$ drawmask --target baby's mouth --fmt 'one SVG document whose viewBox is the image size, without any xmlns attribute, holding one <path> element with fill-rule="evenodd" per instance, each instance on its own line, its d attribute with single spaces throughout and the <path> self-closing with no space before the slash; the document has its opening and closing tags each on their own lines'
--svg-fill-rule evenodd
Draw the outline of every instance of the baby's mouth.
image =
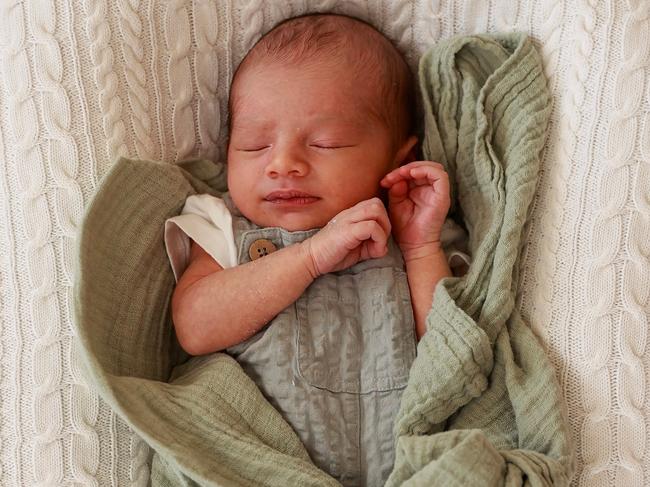
<svg viewBox="0 0 650 487">
<path fill-rule="evenodd" d="M 320 198 L 298 190 L 280 190 L 269 193 L 265 198 L 265 200 L 271 203 L 281 205 L 304 205 L 312 203 L 320 199 Z"/>
</svg>

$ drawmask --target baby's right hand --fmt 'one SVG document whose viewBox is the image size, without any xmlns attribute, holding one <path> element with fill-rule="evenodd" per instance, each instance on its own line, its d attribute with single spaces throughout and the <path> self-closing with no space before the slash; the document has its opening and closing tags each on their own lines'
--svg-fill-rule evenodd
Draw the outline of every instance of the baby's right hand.
<svg viewBox="0 0 650 487">
<path fill-rule="evenodd" d="M 380 199 L 376 197 L 358 203 L 354 206 L 339 213 L 322 229 L 304 242 L 308 250 L 313 264 L 312 273 L 314 278 L 327 273 L 345 269 L 360 261 L 384 256 L 387 252 L 387 241 L 391 233 L 391 225 L 384 205 Z"/>
</svg>

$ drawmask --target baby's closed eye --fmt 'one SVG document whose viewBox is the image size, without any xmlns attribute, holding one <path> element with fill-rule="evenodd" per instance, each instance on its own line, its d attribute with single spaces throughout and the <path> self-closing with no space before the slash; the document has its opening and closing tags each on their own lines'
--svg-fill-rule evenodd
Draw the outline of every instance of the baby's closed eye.
<svg viewBox="0 0 650 487">
<path fill-rule="evenodd" d="M 342 149 L 356 146 L 356 144 L 347 144 L 327 142 L 317 142 L 312 144 L 311 145 L 311 146 L 316 148 L 328 150 L 337 149 Z"/>
<path fill-rule="evenodd" d="M 258 146 L 253 145 L 253 146 L 238 148 L 235 149 L 244 152 L 256 152 L 261 151 L 270 147 L 269 145 L 256 145 Z"/>
</svg>

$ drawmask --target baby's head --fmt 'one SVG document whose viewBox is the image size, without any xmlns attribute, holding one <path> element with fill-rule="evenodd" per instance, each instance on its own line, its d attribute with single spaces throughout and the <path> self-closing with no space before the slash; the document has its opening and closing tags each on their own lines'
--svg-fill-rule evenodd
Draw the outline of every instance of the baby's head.
<svg viewBox="0 0 650 487">
<path fill-rule="evenodd" d="M 415 99 L 413 79 L 407 64 L 390 41 L 368 24 L 342 15 L 320 14 L 298 17 L 284 21 L 260 39 L 243 60 L 234 75 L 229 101 L 228 180 L 230 196 L 242 214 L 261 227 L 278 226 L 291 231 L 322 227 L 339 212 L 361 201 L 382 194 L 379 182 L 386 173 L 404 163 L 414 160 L 414 110 Z"/>
</svg>

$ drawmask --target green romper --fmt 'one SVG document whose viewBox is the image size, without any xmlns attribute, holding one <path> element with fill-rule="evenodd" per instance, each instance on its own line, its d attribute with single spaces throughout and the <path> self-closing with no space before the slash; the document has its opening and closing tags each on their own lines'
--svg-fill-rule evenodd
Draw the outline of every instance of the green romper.
<svg viewBox="0 0 650 487">
<path fill-rule="evenodd" d="M 318 277 L 294 303 L 282 311 L 258 332 L 247 340 L 225 350 L 237 360 L 271 403 L 292 426 L 307 449 L 313 462 L 346 486 L 383 486 L 392 469 L 394 461 L 393 423 L 416 351 L 415 327 L 407 279 L 401 252 L 391 237 L 386 256 L 361 262 L 347 269 Z M 242 216 L 226 192 L 222 197 L 232 216 L 233 230 L 239 265 L 250 261 L 249 248 L 259 249 L 259 239 L 270 240 L 277 249 L 302 241 L 316 233 L 317 229 L 291 232 L 277 227 L 261 228 Z"/>
</svg>

